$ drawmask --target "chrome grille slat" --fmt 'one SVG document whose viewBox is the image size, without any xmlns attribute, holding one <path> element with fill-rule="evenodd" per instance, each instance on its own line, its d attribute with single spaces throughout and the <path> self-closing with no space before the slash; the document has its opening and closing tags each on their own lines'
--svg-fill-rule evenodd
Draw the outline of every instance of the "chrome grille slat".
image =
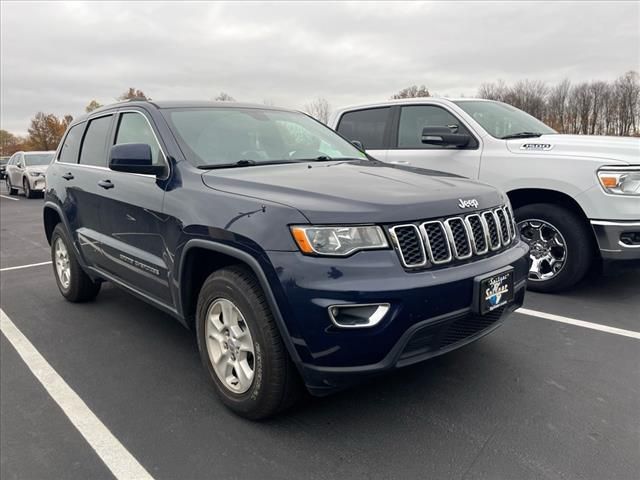
<svg viewBox="0 0 640 480">
<path fill-rule="evenodd" d="M 406 268 L 415 268 L 446 264 L 455 260 L 466 260 L 476 256 L 481 256 L 507 248 L 517 237 L 516 224 L 509 205 L 501 206 L 464 215 L 423 222 L 418 226 L 418 222 L 392 226 L 389 230 L 402 264 Z"/>
<path fill-rule="evenodd" d="M 470 234 L 463 219 L 459 217 L 447 218 L 444 223 L 453 251 L 455 258 L 461 260 L 470 258 L 473 254 L 471 244 L 469 239 Z"/>
<path fill-rule="evenodd" d="M 489 248 L 489 240 L 486 225 L 478 214 L 471 214 L 466 217 L 465 221 L 471 233 L 471 239 L 474 252 L 477 255 L 482 255 L 487 253 Z"/>
<path fill-rule="evenodd" d="M 451 250 L 445 228 L 442 222 L 438 221 L 424 222 L 420 227 L 425 240 L 426 249 L 430 260 L 434 265 L 446 263 L 452 260 Z"/>
<path fill-rule="evenodd" d="M 391 234 L 397 247 L 401 260 L 404 266 L 410 268 L 421 267 L 426 265 L 427 261 L 423 240 L 418 227 L 412 224 L 396 225 L 390 229 Z"/>
</svg>

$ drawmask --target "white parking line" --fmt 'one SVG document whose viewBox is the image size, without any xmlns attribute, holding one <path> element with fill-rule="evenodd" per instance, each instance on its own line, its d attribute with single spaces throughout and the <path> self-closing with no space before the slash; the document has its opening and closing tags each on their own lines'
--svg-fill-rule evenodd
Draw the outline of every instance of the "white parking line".
<svg viewBox="0 0 640 480">
<path fill-rule="evenodd" d="M 1 268 L 0 271 L 1 272 L 28 268 L 46 265 L 50 265 L 53 261 L 47 261 L 45 262 L 36 263 L 18 266 Z"/>
<path fill-rule="evenodd" d="M 0 194 L 0 197 L 10 200 L 17 201 L 19 200 L 16 198 L 11 197 Z"/>
<path fill-rule="evenodd" d="M 15 325 L 2 309 L 0 309 L 0 330 L 13 346 L 31 371 L 81 434 L 117 479 L 128 480 L 153 480 L 153 478 L 145 469 L 117 439 L 84 402 L 67 384 Z"/>
<path fill-rule="evenodd" d="M 570 318 L 558 315 L 551 314 L 523 308 L 519 308 L 515 313 L 520 313 L 525 315 L 532 316 L 554 321 L 573 325 L 581 327 L 618 335 L 624 336 L 636 339 L 640 339 L 640 332 L 622 329 L 585 321 Z"/>
</svg>

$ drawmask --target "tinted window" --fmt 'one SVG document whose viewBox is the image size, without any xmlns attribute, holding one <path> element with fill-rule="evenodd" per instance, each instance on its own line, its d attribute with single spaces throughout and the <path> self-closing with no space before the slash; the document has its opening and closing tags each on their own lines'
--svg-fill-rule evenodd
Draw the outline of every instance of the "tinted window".
<svg viewBox="0 0 640 480">
<path fill-rule="evenodd" d="M 77 163 L 82 130 L 84 124 L 74 125 L 68 132 L 61 149 L 58 161 L 69 163 Z"/>
<path fill-rule="evenodd" d="M 107 167 L 106 145 L 107 137 L 109 130 L 112 116 L 104 116 L 91 121 L 88 125 L 82 144 L 80 159 L 80 163 L 86 165 L 103 166 Z"/>
<path fill-rule="evenodd" d="M 143 143 L 151 146 L 153 164 L 163 164 L 162 153 L 151 128 L 145 117 L 141 114 L 137 113 L 123 113 L 121 117 L 116 138 L 115 144 L 134 143 Z"/>
<path fill-rule="evenodd" d="M 384 149 L 384 135 L 390 111 L 389 107 L 379 108 L 350 112 L 343 115 L 338 126 L 338 132 L 346 138 L 352 141 L 356 140 L 361 142 L 365 149 Z"/>
<path fill-rule="evenodd" d="M 398 133 L 398 148 L 421 149 L 435 149 L 449 148 L 436 145 L 423 144 L 421 140 L 422 138 L 422 131 L 424 127 L 449 127 L 453 133 L 464 133 L 469 134 L 469 132 L 454 115 L 443 108 L 435 106 L 425 105 L 417 105 L 402 107 L 400 117 Z M 468 145 L 474 147 L 476 142 L 474 141 Z"/>
</svg>

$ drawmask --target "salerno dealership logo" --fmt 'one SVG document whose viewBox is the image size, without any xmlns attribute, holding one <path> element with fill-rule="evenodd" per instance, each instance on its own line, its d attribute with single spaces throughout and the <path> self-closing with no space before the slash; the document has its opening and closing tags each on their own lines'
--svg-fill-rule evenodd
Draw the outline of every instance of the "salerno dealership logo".
<svg viewBox="0 0 640 480">
<path fill-rule="evenodd" d="M 508 273 L 494 278 L 492 278 L 489 282 L 488 288 L 485 291 L 485 301 L 488 301 L 490 306 L 494 308 L 502 304 L 500 301 L 503 294 L 507 294 L 509 289 L 508 285 L 509 284 L 505 283 L 508 277 Z"/>
<path fill-rule="evenodd" d="M 472 207 L 477 209 L 479 206 L 479 202 L 475 199 L 459 199 L 459 203 L 458 204 L 459 208 L 463 209 L 470 208 Z"/>
<path fill-rule="evenodd" d="M 524 150 L 541 151 L 547 151 L 552 149 L 553 145 L 551 144 L 535 143 L 526 143 L 522 145 L 521 145 L 520 149 Z"/>
</svg>

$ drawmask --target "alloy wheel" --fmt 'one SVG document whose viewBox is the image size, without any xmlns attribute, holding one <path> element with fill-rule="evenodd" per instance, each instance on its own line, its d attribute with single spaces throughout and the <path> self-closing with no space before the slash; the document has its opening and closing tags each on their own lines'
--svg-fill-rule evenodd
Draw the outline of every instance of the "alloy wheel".
<svg viewBox="0 0 640 480">
<path fill-rule="evenodd" d="M 563 236 L 557 228 L 547 221 L 536 219 L 527 219 L 518 223 L 518 227 L 522 240 L 528 244 L 530 248 L 531 265 L 528 276 L 529 280 L 536 282 L 545 281 L 549 280 L 557 276 L 562 270 L 566 264 L 567 254 L 566 242 Z"/>
<path fill-rule="evenodd" d="M 254 346 L 250 330 L 239 308 L 232 301 L 220 298 L 211 303 L 207 311 L 205 329 L 207 350 L 210 362 L 220 382 L 230 391 L 237 394 L 245 393 L 252 386 L 255 370 L 255 355 Z"/>
<path fill-rule="evenodd" d="M 71 270 L 68 250 L 64 242 L 61 238 L 57 238 L 54 247 L 54 253 L 56 273 L 61 285 L 65 290 L 69 288 L 71 281 Z"/>
</svg>

